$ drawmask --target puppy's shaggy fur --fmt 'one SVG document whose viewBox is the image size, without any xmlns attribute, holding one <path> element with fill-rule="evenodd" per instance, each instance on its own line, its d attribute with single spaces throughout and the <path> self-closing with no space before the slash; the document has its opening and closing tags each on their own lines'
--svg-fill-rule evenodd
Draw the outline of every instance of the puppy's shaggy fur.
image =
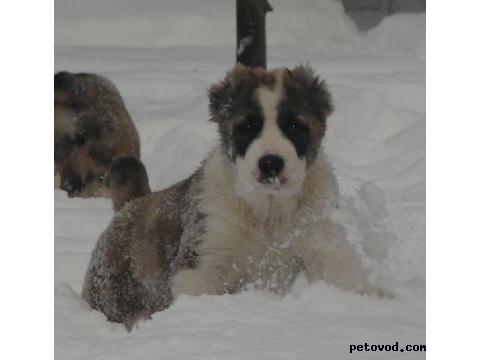
<svg viewBox="0 0 480 360">
<path fill-rule="evenodd" d="M 151 193 L 148 177 L 145 167 L 141 161 L 132 156 L 121 155 L 115 158 L 110 165 L 108 173 L 105 180 L 105 184 L 110 190 L 112 197 L 113 208 L 116 211 L 120 210 L 125 204 L 135 198 L 142 197 L 150 193 Z"/>
<path fill-rule="evenodd" d="M 315 76 L 309 67 L 300 66 L 292 70 L 276 69 L 269 71 L 247 68 L 239 65 L 209 91 L 211 120 L 218 124 L 221 141 L 192 176 L 164 190 L 128 201 L 116 214 L 110 225 L 101 236 L 93 252 L 85 280 L 82 296 L 93 308 L 103 311 L 109 320 L 123 323 L 129 328 L 139 320 L 169 306 L 177 294 L 217 294 L 237 292 L 249 284 L 283 294 L 287 291 L 298 273 L 303 270 L 310 281 L 322 279 L 343 289 L 364 293 L 376 292 L 367 280 L 358 256 L 345 238 L 344 230 L 328 217 L 328 209 L 336 206 L 338 191 L 334 174 L 322 151 L 321 143 L 326 127 L 326 119 L 332 111 L 331 97 L 324 83 Z"/>
<path fill-rule="evenodd" d="M 54 81 L 55 91 L 55 100 L 54 153 L 56 185 L 67 192 L 69 196 L 89 197 L 94 196 L 108 196 L 103 183 L 103 178 L 114 156 L 125 154 L 140 157 L 140 148 L 138 134 L 122 99 L 116 87 L 106 78 L 93 74 L 75 74 L 67 72 L 60 72 L 55 75 Z"/>
</svg>

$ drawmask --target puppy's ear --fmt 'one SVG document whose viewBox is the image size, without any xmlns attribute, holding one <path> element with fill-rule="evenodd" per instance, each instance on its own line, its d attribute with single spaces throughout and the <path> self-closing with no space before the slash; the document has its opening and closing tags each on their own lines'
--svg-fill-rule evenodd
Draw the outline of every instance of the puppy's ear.
<svg viewBox="0 0 480 360">
<path fill-rule="evenodd" d="M 308 108 L 315 117 L 321 121 L 324 122 L 328 116 L 330 116 L 333 110 L 332 98 L 325 81 L 320 81 L 319 77 L 315 75 L 312 69 L 309 65 L 300 65 L 291 70 L 287 70 L 286 87 L 286 94 L 289 99 Z"/>
<path fill-rule="evenodd" d="M 241 64 L 237 64 L 232 70 L 228 72 L 225 78 L 217 83 L 211 86 L 208 93 L 209 100 L 210 120 L 219 123 L 222 121 L 230 119 L 233 117 L 241 102 L 246 101 L 253 93 L 254 89 L 256 86 L 256 79 L 251 69 Z"/>
</svg>

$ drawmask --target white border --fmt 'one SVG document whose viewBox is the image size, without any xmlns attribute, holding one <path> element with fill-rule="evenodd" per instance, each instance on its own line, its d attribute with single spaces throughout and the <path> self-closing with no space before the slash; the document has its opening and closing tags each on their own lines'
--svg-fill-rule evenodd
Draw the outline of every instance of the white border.
<svg viewBox="0 0 480 360">
<path fill-rule="evenodd" d="M 479 79 L 480 57 L 480 5 L 474 1 L 429 1 L 427 8 L 427 355 L 431 359 L 471 359 L 480 357 L 478 332 L 480 299 L 479 295 L 480 279 L 480 213 L 479 209 L 480 195 L 480 117 L 479 110 L 480 100 Z"/>
<path fill-rule="evenodd" d="M 0 359 L 53 359 L 53 281 L 54 271 L 53 188 L 52 184 L 53 168 L 53 88 L 54 34 L 53 1 L 10 1 L 2 3 L 2 20 L 0 24 L 2 51 L 1 99 L 2 107 L 0 123 L 1 127 L 1 207 L 3 211 L 1 218 L 1 288 L 0 305 L 3 320 Z"/>
</svg>

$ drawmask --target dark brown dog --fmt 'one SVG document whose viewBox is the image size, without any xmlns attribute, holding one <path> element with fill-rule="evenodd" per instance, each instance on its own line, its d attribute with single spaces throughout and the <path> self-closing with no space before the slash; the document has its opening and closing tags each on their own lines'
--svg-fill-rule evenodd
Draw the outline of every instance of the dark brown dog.
<svg viewBox="0 0 480 360">
<path fill-rule="evenodd" d="M 139 158 L 140 154 L 139 136 L 122 99 L 117 89 L 108 79 L 94 74 L 59 72 L 54 76 L 55 97 L 54 156 L 56 185 L 67 192 L 69 196 L 76 197 L 108 196 L 103 181 L 104 176 L 113 158 L 118 155 L 132 155 Z"/>
</svg>

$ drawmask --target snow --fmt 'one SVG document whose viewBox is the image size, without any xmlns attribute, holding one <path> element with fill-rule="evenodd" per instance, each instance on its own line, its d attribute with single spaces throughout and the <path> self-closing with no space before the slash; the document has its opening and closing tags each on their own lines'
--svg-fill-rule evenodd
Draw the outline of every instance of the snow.
<svg viewBox="0 0 480 360">
<path fill-rule="evenodd" d="M 252 36 L 248 36 L 241 39 L 240 39 L 237 51 L 237 54 L 238 56 L 243 54 L 247 47 L 252 44 L 254 39 Z"/>
<path fill-rule="evenodd" d="M 173 305 L 129 333 L 120 325 L 107 322 L 102 314 L 89 309 L 79 296 L 91 250 L 112 216 L 110 201 L 105 199 L 69 199 L 64 192 L 55 191 L 55 348 L 58 359 L 225 359 L 343 359 L 349 356 L 357 358 L 408 359 L 425 358 L 425 353 L 379 353 L 359 352 L 349 355 L 349 344 L 425 344 L 425 14 L 394 15 L 366 34 L 358 33 L 350 19 L 343 15 L 340 2 L 304 0 L 297 1 L 271 0 L 274 11 L 267 15 L 268 67 L 296 65 L 307 62 L 328 81 L 335 103 L 335 112 L 329 120 L 324 146 L 336 170 L 342 194 L 341 210 L 334 214 L 347 227 L 349 240 L 357 247 L 374 281 L 392 291 L 396 298 L 379 300 L 347 293 L 321 283 L 309 286 L 300 277 L 291 293 L 282 298 L 266 292 L 251 290 L 235 295 L 190 297 L 182 295 Z M 186 0 L 165 1 L 143 0 L 133 3 L 126 0 L 57 0 L 55 4 L 55 70 L 96 72 L 111 79 L 122 94 L 140 135 L 143 161 L 149 174 L 152 189 L 161 189 L 191 174 L 218 140 L 215 126 L 208 122 L 207 88 L 233 66 L 235 51 L 234 1 L 197 0 L 194 7 Z"/>
</svg>

